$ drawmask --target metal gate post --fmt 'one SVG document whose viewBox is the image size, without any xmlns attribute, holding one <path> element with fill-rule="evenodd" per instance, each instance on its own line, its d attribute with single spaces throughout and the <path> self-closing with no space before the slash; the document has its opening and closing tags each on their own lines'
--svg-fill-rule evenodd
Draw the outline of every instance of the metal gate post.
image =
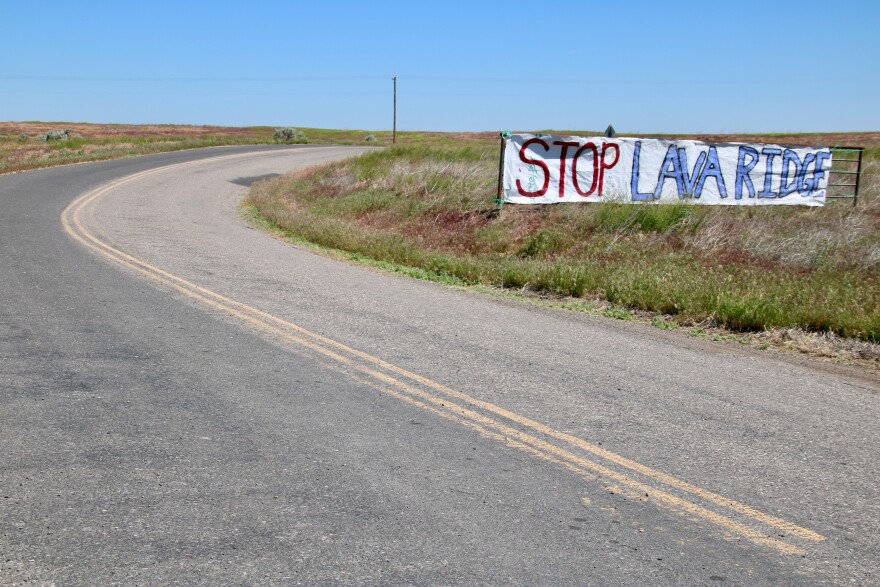
<svg viewBox="0 0 880 587">
<path fill-rule="evenodd" d="M 510 135 L 509 131 L 502 131 L 500 134 L 499 166 L 496 199 L 494 203 L 502 207 L 504 202 L 503 195 L 503 179 L 504 163 L 506 147 L 506 142 Z"/>
</svg>

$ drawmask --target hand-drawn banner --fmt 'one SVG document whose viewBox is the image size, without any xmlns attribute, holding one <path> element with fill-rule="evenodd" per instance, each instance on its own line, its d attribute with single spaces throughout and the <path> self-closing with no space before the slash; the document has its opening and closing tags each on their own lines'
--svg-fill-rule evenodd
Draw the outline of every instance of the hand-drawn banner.
<svg viewBox="0 0 880 587">
<path fill-rule="evenodd" d="M 519 134 L 507 138 L 504 162 L 503 195 L 506 202 L 525 204 L 614 201 L 627 202 L 688 202 L 720 205 L 824 205 L 831 166 L 831 150 L 823 147 L 788 147 L 776 145 L 701 142 L 627 138 L 577 137 Z"/>
</svg>

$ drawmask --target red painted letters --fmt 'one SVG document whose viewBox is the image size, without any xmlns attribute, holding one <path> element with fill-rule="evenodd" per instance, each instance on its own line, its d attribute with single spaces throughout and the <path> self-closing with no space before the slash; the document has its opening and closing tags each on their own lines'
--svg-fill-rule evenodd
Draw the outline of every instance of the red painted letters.
<svg viewBox="0 0 880 587">
<path fill-rule="evenodd" d="M 577 147 L 572 158 L 571 167 L 571 182 L 577 193 L 584 198 L 595 194 L 601 197 L 604 193 L 604 179 L 605 171 L 613 168 L 620 162 L 620 146 L 615 143 L 601 143 L 601 153 L 595 142 L 587 142 L 582 145 L 576 141 L 553 141 L 553 145 L 561 146 L 559 169 L 558 198 L 565 198 L 566 168 L 569 148 Z M 548 191 L 550 180 L 550 171 L 546 162 L 540 157 L 530 158 L 526 151 L 529 145 L 539 144 L 549 153 L 550 145 L 542 139 L 535 137 L 524 142 L 519 153 L 520 160 L 529 166 L 527 190 L 522 184 L 521 179 L 516 179 L 516 187 L 521 196 L 533 198 L 544 196 Z M 579 159 L 587 151 L 591 151 L 593 170 L 591 182 L 588 190 L 584 191 L 578 181 L 577 171 Z M 539 189 L 536 178 L 539 170 L 543 175 L 543 183 Z M 613 161 L 608 156 L 613 151 Z"/>
<path fill-rule="evenodd" d="M 560 198 L 564 198 L 565 188 L 565 178 L 566 156 L 569 147 L 577 147 L 579 143 L 575 141 L 554 141 L 553 145 L 559 145 L 562 147 L 560 156 L 559 193 Z"/>
<path fill-rule="evenodd" d="M 516 179 L 516 186 L 519 194 L 525 197 L 540 197 L 545 195 L 549 187 L 550 175 L 549 169 L 546 164 L 542 159 L 531 159 L 526 156 L 526 150 L 529 145 L 534 144 L 540 144 L 544 147 L 545 151 L 549 151 L 549 145 L 544 141 L 539 138 L 533 138 L 524 142 L 520 150 L 520 159 L 525 163 L 532 165 L 539 166 L 542 170 L 544 175 L 544 179 L 542 188 L 535 191 L 527 191 L 523 189 L 520 179 Z"/>
<path fill-rule="evenodd" d="M 572 182 L 577 192 L 580 196 L 587 197 L 591 195 L 596 189 L 598 176 L 598 151 L 596 145 L 592 142 L 587 142 L 576 151 L 572 163 Z M 578 161 L 581 155 L 587 149 L 591 149 L 592 153 L 593 171 L 590 189 L 585 192 L 580 189 L 577 176 L 577 167 Z M 601 188 L 600 193 L 601 196 Z"/>
</svg>

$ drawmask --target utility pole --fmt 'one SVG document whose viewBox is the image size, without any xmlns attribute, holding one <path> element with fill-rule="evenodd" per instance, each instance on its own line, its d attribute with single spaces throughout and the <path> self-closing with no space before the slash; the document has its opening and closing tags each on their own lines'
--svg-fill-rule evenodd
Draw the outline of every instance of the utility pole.
<svg viewBox="0 0 880 587">
<path fill-rule="evenodd" d="M 394 96 L 393 101 L 393 128 L 392 143 L 395 144 L 396 142 L 396 101 L 397 103 L 396 94 L 396 87 L 397 77 L 395 76 L 392 78 L 393 82 L 393 86 L 394 90 L 393 95 Z"/>
</svg>

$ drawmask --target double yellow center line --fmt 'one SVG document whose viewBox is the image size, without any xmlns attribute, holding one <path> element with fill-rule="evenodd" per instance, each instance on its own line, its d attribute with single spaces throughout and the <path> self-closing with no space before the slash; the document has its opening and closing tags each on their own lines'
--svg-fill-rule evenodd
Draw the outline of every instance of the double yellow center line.
<svg viewBox="0 0 880 587">
<path fill-rule="evenodd" d="M 370 387 L 428 412 L 455 422 L 488 438 L 564 468 L 586 479 L 604 481 L 608 489 L 623 492 L 716 525 L 727 535 L 741 538 L 786 554 L 804 554 L 800 541 L 823 541 L 822 535 L 689 483 L 497 405 L 472 397 L 362 351 L 350 347 L 256 308 L 214 292 L 170 273 L 122 251 L 99 239 L 83 225 L 83 215 L 101 198 L 113 190 L 148 176 L 183 167 L 267 154 L 246 153 L 216 157 L 166 166 L 131 175 L 84 194 L 73 201 L 62 213 L 62 226 L 74 239 L 101 256 L 215 310 L 238 319 L 262 332 L 318 359 L 324 364 Z"/>
</svg>

